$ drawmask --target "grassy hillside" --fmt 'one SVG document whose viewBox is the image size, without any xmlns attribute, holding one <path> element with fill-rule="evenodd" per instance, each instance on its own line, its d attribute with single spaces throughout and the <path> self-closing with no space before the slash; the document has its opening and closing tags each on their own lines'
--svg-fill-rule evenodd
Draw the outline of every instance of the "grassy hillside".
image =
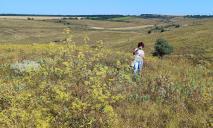
<svg viewBox="0 0 213 128">
<path fill-rule="evenodd" d="M 212 24 L 212 19 L 190 19 L 186 18 L 178 17 L 173 18 L 168 21 L 160 19 L 148 19 L 129 17 L 121 17 L 120 21 L 110 21 L 88 20 L 81 20 L 55 19 L 43 20 L 5 19 L 0 19 L 0 27 L 2 31 L 0 33 L 0 42 L 3 43 L 38 43 L 55 42 L 59 43 L 63 41 L 66 37 L 62 33 L 64 29 L 70 27 L 75 38 L 74 40 L 77 44 L 81 44 L 86 33 L 90 38 L 89 44 L 93 44 L 99 40 L 103 40 L 105 45 L 110 48 L 114 48 L 119 49 L 130 51 L 134 48 L 137 42 L 142 41 L 146 42 L 146 53 L 150 54 L 152 52 L 153 44 L 157 38 L 164 38 L 168 40 L 175 48 L 175 55 L 199 56 L 200 59 L 204 58 L 212 61 L 212 45 L 213 47 L 212 36 L 213 31 Z M 155 31 L 148 35 L 149 30 L 155 29 L 155 26 L 161 26 L 165 27 L 172 24 L 178 24 L 181 26 L 178 28 L 164 28 L 165 32 Z M 152 27 L 146 27 L 146 25 L 155 25 Z M 122 22 L 121 20 L 127 21 L 129 22 Z"/>
<path fill-rule="evenodd" d="M 81 21 L 75 20 L 67 20 L 63 21 L 55 20 L 22 20 L 0 19 L 0 28 L 1 26 L 0 38 L 0 126 L 5 128 L 18 127 L 46 128 L 50 127 L 75 128 L 83 127 L 84 128 L 103 128 L 107 127 L 116 128 L 137 128 L 141 127 L 148 128 L 176 128 L 180 127 L 195 128 L 205 128 L 212 127 L 212 96 L 213 92 L 212 65 L 213 45 L 212 38 L 213 30 L 212 26 L 213 24 L 212 19 L 205 19 L 199 20 L 176 17 L 168 21 L 157 19 L 145 19 L 147 20 L 154 20 L 150 24 L 146 24 L 144 19 L 124 18 L 118 20 L 127 20 L 130 22 L 114 21 L 99 21 L 85 20 Z M 138 41 L 144 41 L 146 57 L 144 61 L 144 67 L 142 71 L 142 76 L 133 81 L 133 76 L 132 69 L 129 65 L 133 59 L 132 49 L 136 47 Z M 163 38 L 169 41 L 174 48 L 174 53 L 161 59 L 156 57 L 152 57 L 153 47 L 156 39 Z M 161 26 L 167 30 L 163 32 L 157 30 L 150 33 L 147 32 L 151 29 L 156 29 L 156 26 Z M 139 29 L 134 27 L 143 25 L 155 25 Z M 167 27 L 172 24 L 180 24 L 179 28 L 171 27 Z M 102 27 L 105 29 L 95 29 L 90 27 Z M 116 28 L 133 27 L 127 29 L 118 29 Z M 64 28 L 70 28 L 70 31 Z"/>
<path fill-rule="evenodd" d="M 0 19 L 0 27 L 2 31 L 0 33 L 0 42 L 3 43 L 11 42 L 12 43 L 19 43 L 26 42 L 24 43 L 46 42 L 51 40 L 52 39 L 56 39 L 62 35 L 63 29 L 66 27 L 64 26 L 59 24 L 55 25 L 54 23 L 50 23 L 41 21 L 36 21 L 17 19 Z"/>
<path fill-rule="evenodd" d="M 1 92 L 0 103 L 0 126 L 3 127 L 81 127 L 112 127 L 116 128 L 123 127 L 172 127 L 208 127 L 212 126 L 211 122 L 212 82 L 211 70 L 203 66 L 194 66 L 184 59 L 175 59 L 175 58 L 163 60 L 147 56 L 143 72 L 142 79 L 132 80 L 132 72 L 128 62 L 132 59 L 131 54 L 123 52 L 112 51 L 100 45 L 93 48 L 87 45 L 77 46 L 71 43 L 62 45 L 51 44 L 23 45 L 1 45 L 0 52 L 1 56 L 0 79 Z M 15 67 L 10 65 L 18 61 Z M 39 68 L 34 67 L 38 64 Z M 26 64 L 25 60 L 29 60 Z"/>
</svg>

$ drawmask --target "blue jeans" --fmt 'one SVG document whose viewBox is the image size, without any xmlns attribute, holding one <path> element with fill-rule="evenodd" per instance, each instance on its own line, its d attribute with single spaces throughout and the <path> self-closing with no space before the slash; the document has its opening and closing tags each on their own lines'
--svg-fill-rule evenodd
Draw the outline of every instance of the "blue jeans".
<svg viewBox="0 0 213 128">
<path fill-rule="evenodd" d="M 134 61 L 134 76 L 139 75 L 140 75 L 143 65 L 143 61 Z"/>
</svg>

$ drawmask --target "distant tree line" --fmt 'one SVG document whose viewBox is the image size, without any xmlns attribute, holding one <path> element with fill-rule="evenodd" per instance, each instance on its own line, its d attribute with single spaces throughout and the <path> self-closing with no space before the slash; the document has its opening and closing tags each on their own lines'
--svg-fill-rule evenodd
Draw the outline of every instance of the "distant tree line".
<svg viewBox="0 0 213 128">
<path fill-rule="evenodd" d="M 114 18 L 125 17 L 125 15 L 90 15 L 86 16 L 87 19 L 96 20 L 108 20 Z"/>
<path fill-rule="evenodd" d="M 168 15 L 164 15 L 152 14 L 142 14 L 138 17 L 147 18 L 145 19 L 152 18 L 158 18 L 163 19 L 170 18 L 174 18 L 175 16 Z"/>
<path fill-rule="evenodd" d="M 187 16 L 183 16 L 186 18 L 213 18 L 213 15 L 185 15 Z"/>
<path fill-rule="evenodd" d="M 43 17 L 41 16 L 45 17 L 47 16 L 50 17 L 65 17 L 74 16 L 72 15 L 47 15 L 33 14 L 0 14 L 0 16 L 36 16 Z"/>
<path fill-rule="evenodd" d="M 37 14 L 0 14 L 0 16 L 26 16 L 30 17 L 30 16 L 51 17 L 82 17 L 87 19 L 98 20 L 108 20 L 114 18 L 124 17 L 129 16 L 143 18 L 147 18 L 145 19 L 151 18 L 168 19 L 170 19 L 175 17 L 177 16 L 167 15 L 153 14 L 149 14 L 133 15 L 47 15 L 43 14 L 45 15 Z M 213 15 L 187 15 L 182 17 L 189 18 L 212 18 L 213 16 Z"/>
<path fill-rule="evenodd" d="M 47 15 L 33 14 L 0 14 L 0 16 L 42 16 L 46 17 L 44 16 L 53 17 L 83 17 L 87 18 L 102 19 L 107 19 L 121 17 L 125 17 L 125 15 Z"/>
</svg>

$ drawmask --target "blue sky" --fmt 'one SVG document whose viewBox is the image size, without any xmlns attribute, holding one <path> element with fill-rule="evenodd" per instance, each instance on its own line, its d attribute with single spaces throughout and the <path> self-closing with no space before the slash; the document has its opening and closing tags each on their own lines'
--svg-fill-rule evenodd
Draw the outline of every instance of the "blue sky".
<svg viewBox="0 0 213 128">
<path fill-rule="evenodd" d="M 213 15 L 213 0 L 0 0 L 0 13 L 6 13 L 39 14 L 62 14 L 66 15 L 68 14 L 72 15 L 89 14 L 124 14 L 137 15 L 146 13 L 161 14 L 183 15 L 190 14 L 209 14 Z"/>
</svg>

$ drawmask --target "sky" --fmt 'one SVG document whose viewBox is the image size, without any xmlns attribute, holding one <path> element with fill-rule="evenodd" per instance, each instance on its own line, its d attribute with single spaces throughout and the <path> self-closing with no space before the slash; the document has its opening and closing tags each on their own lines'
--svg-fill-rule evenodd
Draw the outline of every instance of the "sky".
<svg viewBox="0 0 213 128">
<path fill-rule="evenodd" d="M 23 14 L 35 14 L 66 15 L 82 15 L 105 14 L 119 14 L 130 15 L 151 14 L 156 14 L 179 15 L 193 15 L 197 14 L 202 15 L 213 15 L 213 0 L 0 0 L 0 14 L 4 13 Z"/>
</svg>

